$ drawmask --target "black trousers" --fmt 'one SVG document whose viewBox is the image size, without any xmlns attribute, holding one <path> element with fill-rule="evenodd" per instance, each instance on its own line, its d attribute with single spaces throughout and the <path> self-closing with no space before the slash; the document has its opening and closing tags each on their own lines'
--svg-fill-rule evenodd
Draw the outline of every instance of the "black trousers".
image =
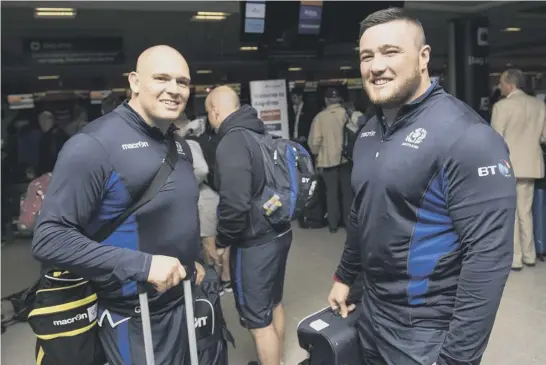
<svg viewBox="0 0 546 365">
<path fill-rule="evenodd" d="M 353 193 L 351 185 L 351 179 L 352 163 L 345 163 L 338 166 L 327 168 L 323 168 L 322 174 L 326 189 L 327 208 L 328 218 L 328 222 L 330 229 L 337 229 L 341 221 L 346 227 L 353 199 Z"/>
</svg>

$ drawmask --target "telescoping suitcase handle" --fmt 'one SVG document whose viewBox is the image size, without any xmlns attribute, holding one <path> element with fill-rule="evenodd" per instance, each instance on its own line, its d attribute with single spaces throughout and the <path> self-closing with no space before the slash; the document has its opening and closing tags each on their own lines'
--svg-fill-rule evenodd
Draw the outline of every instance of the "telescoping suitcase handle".
<svg viewBox="0 0 546 365">
<path fill-rule="evenodd" d="M 193 300 L 191 282 L 190 280 L 184 280 L 183 282 L 185 305 L 186 317 L 191 365 L 198 365 L 198 357 L 196 336 L 195 332 Z M 141 312 L 143 331 L 143 336 L 145 345 L 146 365 L 155 365 L 150 315 L 149 309 L 147 292 L 140 285 L 139 297 Z"/>
</svg>

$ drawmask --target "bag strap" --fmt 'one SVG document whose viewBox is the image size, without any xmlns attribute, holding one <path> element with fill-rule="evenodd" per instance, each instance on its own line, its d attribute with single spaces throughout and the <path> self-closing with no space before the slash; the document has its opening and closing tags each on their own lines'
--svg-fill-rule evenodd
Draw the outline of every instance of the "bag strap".
<svg viewBox="0 0 546 365">
<path fill-rule="evenodd" d="M 91 238 L 97 242 L 101 242 L 111 235 L 128 217 L 141 207 L 146 204 L 154 198 L 162 187 L 166 182 L 169 176 L 174 169 L 178 157 L 176 145 L 172 133 L 169 139 L 169 146 L 167 154 L 155 176 L 146 189 L 140 196 L 140 198 L 135 202 L 125 211 L 113 221 L 102 226 Z"/>
<path fill-rule="evenodd" d="M 358 119 L 357 124 L 358 129 L 354 132 L 358 139 L 358 136 L 362 130 L 367 124 L 371 118 L 365 119 L 365 115 L 363 115 Z M 343 150 L 346 146 L 347 141 L 346 141 L 345 137 L 346 137 L 345 133 L 343 133 L 343 137 L 342 152 L 340 159 L 340 166 L 344 156 Z M 344 125 L 344 129 L 345 127 L 347 125 Z"/>
</svg>

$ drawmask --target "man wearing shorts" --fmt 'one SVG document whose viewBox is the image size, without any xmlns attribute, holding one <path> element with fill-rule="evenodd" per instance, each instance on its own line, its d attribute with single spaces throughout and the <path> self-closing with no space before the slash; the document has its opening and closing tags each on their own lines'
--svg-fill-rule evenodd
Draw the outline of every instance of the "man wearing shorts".
<svg viewBox="0 0 546 365">
<path fill-rule="evenodd" d="M 221 138 L 216 151 L 216 185 L 219 191 L 218 222 L 216 243 L 220 254 L 226 247 L 231 247 L 230 268 L 236 305 L 242 325 L 250 331 L 255 341 L 259 359 L 261 365 L 279 365 L 283 356 L 284 322 L 284 310 L 282 300 L 286 262 L 292 239 L 292 233 L 290 225 L 274 229 L 265 218 L 260 205 L 254 203 L 253 198 L 258 197 L 265 185 L 265 171 L 259 144 L 248 133 L 265 134 L 265 125 L 257 116 L 256 110 L 247 105 L 241 107 L 236 93 L 228 87 L 222 86 L 213 90 L 207 98 L 206 105 L 209 121 Z"/>
</svg>

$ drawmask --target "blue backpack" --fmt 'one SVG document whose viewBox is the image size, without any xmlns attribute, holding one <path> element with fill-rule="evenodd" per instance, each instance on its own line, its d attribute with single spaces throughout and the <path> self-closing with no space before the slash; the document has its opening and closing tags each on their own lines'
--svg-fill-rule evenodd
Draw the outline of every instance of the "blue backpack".
<svg viewBox="0 0 546 365">
<path fill-rule="evenodd" d="M 260 196 L 255 202 L 260 207 L 270 224 L 274 226 L 287 224 L 299 218 L 305 206 L 313 195 L 317 181 L 311 156 L 303 146 L 295 142 L 268 134 L 263 135 L 244 128 L 235 128 L 231 130 L 240 129 L 253 138 L 259 145 L 264 165 L 265 175 L 265 184 Z"/>
</svg>

